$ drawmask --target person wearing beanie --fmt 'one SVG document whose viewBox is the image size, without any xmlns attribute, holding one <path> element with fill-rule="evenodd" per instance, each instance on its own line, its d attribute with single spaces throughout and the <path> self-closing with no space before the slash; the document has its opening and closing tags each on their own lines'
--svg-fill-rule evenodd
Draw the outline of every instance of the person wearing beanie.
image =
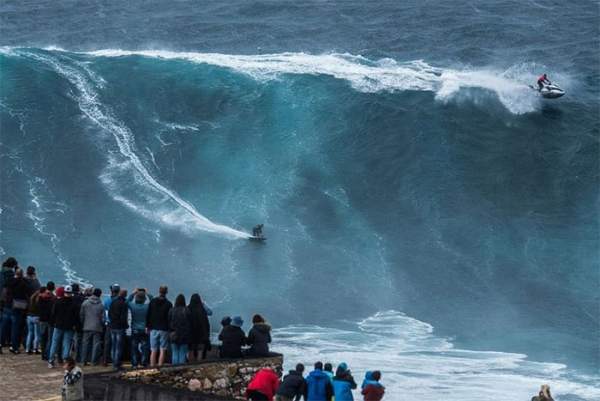
<svg viewBox="0 0 600 401">
<path fill-rule="evenodd" d="M 131 313 L 131 357 L 132 367 L 135 368 L 141 364 L 144 368 L 148 366 L 149 354 L 149 337 L 146 331 L 146 326 L 147 316 L 149 308 L 149 304 L 153 297 L 144 289 L 137 288 L 129 296 L 127 300 L 128 307 Z"/>
<path fill-rule="evenodd" d="M 337 366 L 336 373 L 333 379 L 334 396 L 336 401 L 353 401 L 352 390 L 357 388 L 357 385 L 353 378 L 349 369 L 346 363 L 342 362 Z"/>
<path fill-rule="evenodd" d="M 52 311 L 56 298 L 54 294 L 55 286 L 54 282 L 50 281 L 46 283 L 46 291 L 39 294 L 37 301 L 39 316 L 39 324 L 41 356 L 41 360 L 47 360 L 52 339 L 53 327 L 51 323 L 51 317 Z"/>
<path fill-rule="evenodd" d="M 57 299 L 54 305 L 51 319 L 54 323 L 54 328 L 48 361 L 48 368 L 55 368 L 55 357 L 60 345 L 62 345 L 61 361 L 67 358 L 70 354 L 74 334 L 76 325 L 79 324 L 79 318 L 78 309 L 74 303 L 72 287 L 68 285 L 64 287 L 64 297 Z"/>
<path fill-rule="evenodd" d="M 364 401 L 379 401 L 384 397 L 385 389 L 379 382 L 381 378 L 381 371 L 374 371 L 372 372 L 367 372 L 365 375 L 365 379 L 362 385 L 362 390 L 361 392 L 364 397 Z"/>
<path fill-rule="evenodd" d="M 81 353 L 81 359 L 85 366 L 91 361 L 92 364 L 97 365 L 100 357 L 102 335 L 104 327 L 104 308 L 100 298 L 102 293 L 101 288 L 94 288 L 91 296 L 83 302 L 79 311 L 80 321 L 83 332 L 83 339 Z M 90 354 L 90 346 L 91 348 L 91 357 Z"/>
<path fill-rule="evenodd" d="M 220 350 L 220 358 L 243 358 L 242 348 L 246 343 L 247 340 L 244 332 L 241 327 L 243 326 L 243 321 L 241 317 L 235 316 L 229 325 L 224 327 L 219 335 L 219 339 L 222 343 Z"/>
</svg>

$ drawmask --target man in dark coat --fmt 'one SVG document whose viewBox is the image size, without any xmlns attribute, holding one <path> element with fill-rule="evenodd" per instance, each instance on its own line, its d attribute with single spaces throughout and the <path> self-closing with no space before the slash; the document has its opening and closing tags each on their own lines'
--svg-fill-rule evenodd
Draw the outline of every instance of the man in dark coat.
<svg viewBox="0 0 600 401">
<path fill-rule="evenodd" d="M 54 304 L 51 319 L 54 325 L 51 348 L 48 360 L 50 369 L 54 367 L 55 355 L 58 349 L 60 343 L 62 343 L 62 354 L 60 360 L 64 360 L 70 355 L 72 342 L 74 334 L 74 330 L 79 320 L 78 309 L 73 300 L 72 287 L 68 285 L 64 289 L 64 296 L 56 300 Z"/>
<path fill-rule="evenodd" d="M 230 325 L 224 326 L 218 338 L 223 342 L 220 349 L 220 358 L 243 358 L 242 347 L 246 342 L 246 337 L 244 332 L 241 327 L 243 323 L 242 317 L 236 316 L 231 321 Z"/>
<path fill-rule="evenodd" d="M 127 290 L 120 290 L 119 296 L 111 302 L 109 311 L 111 338 L 111 356 L 113 368 L 117 370 L 121 369 L 121 361 L 125 336 L 125 332 L 128 327 L 128 307 L 126 299 L 127 295 Z"/>
<path fill-rule="evenodd" d="M 276 401 L 299 401 L 306 391 L 306 382 L 302 375 L 305 368 L 303 364 L 300 363 L 296 365 L 295 370 L 290 370 L 288 375 L 285 376 L 276 394 Z"/>
<path fill-rule="evenodd" d="M 9 351 L 18 355 L 19 351 L 22 327 L 26 313 L 28 308 L 29 300 L 33 292 L 28 282 L 24 277 L 23 270 L 17 267 L 14 277 L 5 283 L 5 290 L 7 305 L 11 305 L 12 309 L 11 324 L 11 348 L 10 346 Z"/>
<path fill-rule="evenodd" d="M 147 317 L 146 327 L 150 332 L 150 344 L 151 352 L 150 361 L 151 367 L 157 366 L 157 359 L 159 367 L 163 365 L 168 346 L 169 320 L 169 312 L 173 305 L 166 297 L 168 290 L 167 286 L 161 286 L 159 289 L 159 296 L 154 298 L 150 302 Z"/>
</svg>

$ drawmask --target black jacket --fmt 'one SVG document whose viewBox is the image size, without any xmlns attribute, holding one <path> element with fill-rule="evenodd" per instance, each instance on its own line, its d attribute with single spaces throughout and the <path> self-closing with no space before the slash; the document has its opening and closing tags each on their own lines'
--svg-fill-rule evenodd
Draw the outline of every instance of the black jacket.
<svg viewBox="0 0 600 401">
<path fill-rule="evenodd" d="M 208 316 L 204 308 L 205 307 L 188 307 L 190 317 L 191 327 L 190 344 L 204 344 L 209 342 L 210 336 L 210 326 Z"/>
<path fill-rule="evenodd" d="M 295 398 L 296 401 L 299 401 L 301 397 L 305 394 L 306 388 L 306 382 L 301 373 L 300 373 L 295 370 L 290 370 L 288 375 L 284 377 L 281 384 L 276 393 L 278 395 L 284 396 L 290 399 L 290 400 Z"/>
<path fill-rule="evenodd" d="M 164 297 L 160 296 L 154 298 L 150 301 L 149 308 L 147 315 L 147 321 L 146 326 L 152 330 L 156 330 L 169 331 L 169 311 L 172 307 L 172 303 Z"/>
<path fill-rule="evenodd" d="M 46 293 L 38 295 L 38 304 L 37 306 L 39 317 L 40 322 L 51 322 L 52 309 L 56 299 L 55 296 L 48 291 Z"/>
<path fill-rule="evenodd" d="M 12 299 L 24 300 L 28 301 L 33 293 L 32 289 L 28 281 L 25 278 L 22 277 L 18 278 L 13 278 L 9 283 L 9 287 L 11 291 Z"/>
<path fill-rule="evenodd" d="M 51 320 L 55 328 L 63 330 L 73 330 L 78 323 L 79 318 L 77 309 L 72 297 L 64 297 L 56 300 L 53 306 Z"/>
<path fill-rule="evenodd" d="M 169 310 L 168 316 L 170 336 L 171 342 L 177 344 L 189 344 L 191 337 L 191 321 L 189 312 L 187 308 L 183 306 L 174 307 Z"/>
<path fill-rule="evenodd" d="M 78 293 L 73 295 L 74 303 L 77 310 L 77 313 L 79 317 L 81 307 L 84 301 L 85 301 L 85 297 L 81 294 Z M 76 327 L 76 331 L 81 332 L 82 332 L 82 326 L 80 321 L 78 318 L 78 323 Z"/>
<path fill-rule="evenodd" d="M 124 330 L 128 328 L 128 306 L 125 298 L 121 297 L 116 297 L 112 302 L 109 309 L 110 329 L 115 330 Z M 79 314 L 79 308 L 78 311 Z"/>
<path fill-rule="evenodd" d="M 269 356 L 269 347 L 268 345 L 271 341 L 271 337 L 270 333 L 271 329 L 270 325 L 263 323 L 258 323 L 253 326 L 249 332 L 247 342 L 251 347 L 248 354 L 254 356 Z"/>
<path fill-rule="evenodd" d="M 242 358 L 242 347 L 246 342 L 246 337 L 244 332 L 241 328 L 236 326 L 229 325 L 224 327 L 219 335 L 219 339 L 222 343 L 220 351 L 220 356 L 223 358 Z"/>
</svg>

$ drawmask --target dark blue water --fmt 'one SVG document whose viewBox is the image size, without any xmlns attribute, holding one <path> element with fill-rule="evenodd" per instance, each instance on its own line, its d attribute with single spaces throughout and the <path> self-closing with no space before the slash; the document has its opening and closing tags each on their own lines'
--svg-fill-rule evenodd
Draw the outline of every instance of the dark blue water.
<svg viewBox="0 0 600 401">
<path fill-rule="evenodd" d="M 127 287 L 169 285 L 174 293 L 200 290 L 220 314 L 264 312 L 277 327 L 301 323 L 331 327 L 343 320 L 359 320 L 381 311 L 396 310 L 433 326 L 436 334 L 468 349 L 521 353 L 536 361 L 559 363 L 596 377 L 600 366 L 598 181 L 599 166 L 599 14 L 597 2 L 507 1 L 493 2 L 343 2 L 233 2 L 208 4 L 159 2 L 97 3 L 4 1 L 0 6 L 0 108 L 1 250 L 41 269 L 43 279 L 81 280 L 105 288 L 114 281 Z M 565 98 L 545 102 L 526 86 L 544 71 L 567 91 Z M 247 242 L 244 235 L 257 222 L 265 222 L 266 246 Z M 595 394 L 570 388 L 562 394 Z"/>
</svg>

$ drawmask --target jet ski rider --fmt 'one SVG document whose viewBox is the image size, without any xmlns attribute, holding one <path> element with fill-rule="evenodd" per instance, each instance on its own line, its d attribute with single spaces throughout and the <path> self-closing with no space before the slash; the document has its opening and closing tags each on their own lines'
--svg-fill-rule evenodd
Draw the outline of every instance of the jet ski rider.
<svg viewBox="0 0 600 401">
<path fill-rule="evenodd" d="M 537 81 L 539 91 L 541 91 L 544 86 L 544 84 L 550 85 L 551 83 L 547 77 L 547 74 L 545 73 L 539 77 Z"/>
</svg>

